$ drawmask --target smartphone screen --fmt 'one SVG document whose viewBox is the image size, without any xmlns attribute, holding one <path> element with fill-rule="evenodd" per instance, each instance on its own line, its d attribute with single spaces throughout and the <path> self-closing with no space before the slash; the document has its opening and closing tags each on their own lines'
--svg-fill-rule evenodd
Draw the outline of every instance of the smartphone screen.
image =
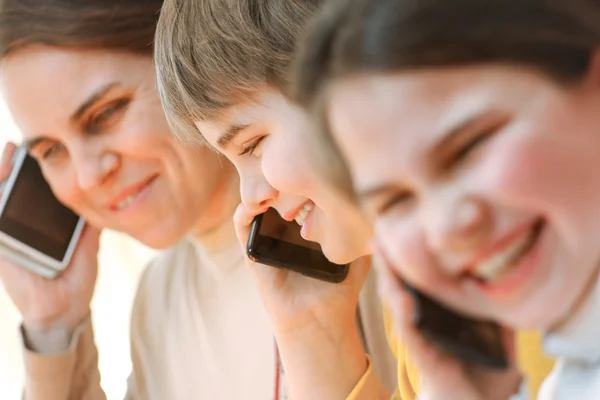
<svg viewBox="0 0 600 400">
<path fill-rule="evenodd" d="M 8 199 L 0 218 L 0 231 L 32 248 L 58 261 L 62 261 L 66 254 L 79 221 L 79 217 L 56 199 L 44 177 L 36 160 L 30 156 L 26 155 Z"/>
<path fill-rule="evenodd" d="M 458 314 L 426 296 L 405 282 L 403 282 L 404 287 L 412 296 L 415 301 L 415 325 L 424 336 L 450 354 L 464 361 L 484 365 L 491 368 L 502 369 L 507 368 L 509 363 L 507 357 L 500 326 L 493 322 L 473 319 Z"/>
<path fill-rule="evenodd" d="M 315 278 L 331 282 L 341 282 L 346 278 L 348 271 L 348 265 L 341 265 L 330 262 L 324 255 L 318 243 L 307 241 L 302 238 L 300 232 L 300 227 L 295 221 L 289 222 L 282 219 L 275 209 L 269 208 L 267 212 L 256 217 L 252 223 L 250 235 L 247 245 L 247 255 L 254 261 L 275 267 L 284 268 Z"/>
</svg>

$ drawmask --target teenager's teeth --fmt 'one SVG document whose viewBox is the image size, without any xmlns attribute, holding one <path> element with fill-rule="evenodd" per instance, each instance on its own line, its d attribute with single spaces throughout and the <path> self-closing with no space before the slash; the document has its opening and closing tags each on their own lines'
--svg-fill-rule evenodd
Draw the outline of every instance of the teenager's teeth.
<svg viewBox="0 0 600 400">
<path fill-rule="evenodd" d="M 484 261 L 479 262 L 476 268 L 473 272 L 477 277 L 486 281 L 492 280 L 503 274 L 508 268 L 512 266 L 517 259 L 529 249 L 537 237 L 538 230 L 534 228 L 530 231 L 529 235 L 523 237 L 501 253 L 496 254 Z"/>
<path fill-rule="evenodd" d="M 301 226 L 303 225 L 308 215 L 313 208 L 315 203 L 309 202 L 304 205 L 304 206 L 298 213 L 295 218 L 295 221 Z"/>
<path fill-rule="evenodd" d="M 139 192 L 139 191 L 135 193 L 131 195 L 130 195 L 121 202 L 116 206 L 116 210 L 120 210 L 126 207 L 132 203 Z"/>
</svg>

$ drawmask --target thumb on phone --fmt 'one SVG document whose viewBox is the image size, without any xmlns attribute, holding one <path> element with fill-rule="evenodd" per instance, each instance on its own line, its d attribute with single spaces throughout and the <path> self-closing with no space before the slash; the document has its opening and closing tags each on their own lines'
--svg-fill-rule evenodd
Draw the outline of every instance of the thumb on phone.
<svg viewBox="0 0 600 400">
<path fill-rule="evenodd" d="M 250 232 L 250 227 L 254 218 L 258 215 L 263 213 L 267 211 L 268 207 L 262 209 L 256 210 L 250 210 L 244 203 L 240 203 L 236 210 L 233 218 L 236 234 L 241 245 L 245 248 Z"/>
<path fill-rule="evenodd" d="M 17 146 L 13 143 L 7 142 L 2 152 L 2 155 L 0 161 L 0 182 L 2 182 L 8 178 L 12 169 L 12 159 L 15 153 Z"/>
</svg>

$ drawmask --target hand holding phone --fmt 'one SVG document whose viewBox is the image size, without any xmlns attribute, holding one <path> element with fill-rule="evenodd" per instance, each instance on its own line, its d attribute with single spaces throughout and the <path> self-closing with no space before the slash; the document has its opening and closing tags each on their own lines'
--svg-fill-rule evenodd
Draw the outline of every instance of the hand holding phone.
<svg viewBox="0 0 600 400">
<path fill-rule="evenodd" d="M 299 225 L 295 221 L 287 222 L 273 208 L 269 208 L 265 213 L 256 216 L 252 223 L 246 249 L 248 257 L 254 261 L 274 267 L 288 269 L 310 277 L 334 283 L 338 283 L 344 280 L 348 273 L 348 265 L 338 265 L 328 260 L 323 253 L 319 244 L 305 240 L 301 237 Z"/>
<path fill-rule="evenodd" d="M 23 254 L 22 258 L 35 267 L 25 266 L 19 262 L 19 253 L 10 248 L 5 248 L 0 257 L 0 278 L 6 291 L 21 314 L 26 334 L 36 331 L 48 336 L 53 335 L 52 331 L 64 332 L 69 339 L 69 334 L 83 319 L 89 312 L 89 308 L 97 273 L 97 256 L 99 231 L 89 226 L 84 226 L 79 240 L 74 250 L 69 265 L 51 279 L 33 271 L 39 267 Z M 6 182 L 13 169 L 13 161 L 19 152 L 14 144 L 8 143 L 4 148 L 0 172 L 0 182 Z M 39 339 L 36 351 L 53 351 L 58 349 L 46 347 Z"/>
<path fill-rule="evenodd" d="M 49 278 L 53 278 L 67 267 L 70 261 L 84 224 L 84 220 L 57 200 L 46 181 L 36 160 L 29 155 L 24 147 L 19 147 L 14 154 L 11 172 L 5 182 L 0 200 L 0 253 L 36 273 Z"/>
<path fill-rule="evenodd" d="M 249 255 L 246 262 L 257 284 L 264 304 L 270 316 L 276 332 L 299 332 L 304 325 L 313 325 L 317 316 L 325 324 L 345 329 L 356 321 L 356 308 L 360 292 L 371 266 L 370 257 L 364 257 L 346 266 L 334 265 L 333 274 L 327 273 L 340 278 L 328 280 L 320 279 L 298 272 L 294 269 L 280 266 L 273 266 L 254 261 Z M 256 228 L 256 216 L 269 210 L 265 209 L 259 210 L 250 209 L 243 203 L 238 206 L 234 218 L 234 223 L 239 242 L 243 249 L 247 251 L 252 229 Z M 275 212 L 274 219 L 281 221 L 279 215 Z M 346 332 L 338 332 L 343 336 Z"/>
<path fill-rule="evenodd" d="M 341 282 L 335 283 L 309 277 L 288 268 L 265 265 L 246 258 L 246 263 L 260 293 L 261 299 L 270 318 L 271 324 L 286 368 L 286 372 L 303 380 L 314 382 L 321 380 L 330 382 L 348 378 L 348 371 L 353 371 L 350 384 L 355 384 L 354 371 L 358 380 L 366 367 L 364 350 L 359 331 L 356 327 L 356 318 L 358 299 L 371 265 L 370 257 L 363 257 L 348 265 L 347 274 Z M 242 203 L 238 206 L 234 218 L 236 232 L 241 246 L 245 249 L 249 241 L 250 231 L 257 214 L 264 213 L 267 209 L 253 209 Z M 310 385 L 299 384 L 295 392 L 298 397 L 314 397 L 314 391 Z M 315 347 L 321 351 L 315 352 Z"/>
<path fill-rule="evenodd" d="M 398 277 L 379 247 L 376 251 L 377 259 L 376 265 L 380 291 L 391 313 L 396 333 L 399 337 L 400 343 L 419 372 L 420 387 L 424 398 L 435 400 L 445 400 L 449 397 L 469 400 L 506 399 L 518 392 L 522 378 L 518 369 L 511 361 L 513 358 L 514 332 L 487 321 L 474 320 L 458 314 L 424 295 Z"/>
</svg>

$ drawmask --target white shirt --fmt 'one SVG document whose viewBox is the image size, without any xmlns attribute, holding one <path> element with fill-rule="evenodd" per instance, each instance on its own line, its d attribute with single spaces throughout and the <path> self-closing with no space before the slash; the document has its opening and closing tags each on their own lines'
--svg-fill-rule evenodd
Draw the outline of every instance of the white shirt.
<svg viewBox="0 0 600 400">
<path fill-rule="evenodd" d="M 544 349 L 547 354 L 557 358 L 557 362 L 551 373 L 542 385 L 538 396 L 538 400 L 593 400 L 600 399 L 600 282 L 599 280 L 588 298 L 558 331 L 548 333 L 544 338 Z"/>
</svg>

